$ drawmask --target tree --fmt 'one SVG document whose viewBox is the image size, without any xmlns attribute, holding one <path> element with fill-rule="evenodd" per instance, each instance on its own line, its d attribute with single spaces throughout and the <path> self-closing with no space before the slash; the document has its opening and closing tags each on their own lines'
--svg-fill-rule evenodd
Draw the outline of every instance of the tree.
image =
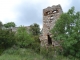
<svg viewBox="0 0 80 60">
<path fill-rule="evenodd" d="M 0 29 L 1 29 L 3 25 L 1 21 L 0 22 Z"/>
<path fill-rule="evenodd" d="M 34 35 L 39 35 L 40 33 L 40 28 L 38 24 L 37 23 L 33 23 L 35 24 L 30 25 L 30 32 Z"/>
<path fill-rule="evenodd" d="M 32 37 L 31 39 L 31 35 L 32 34 L 28 33 L 27 29 L 23 26 L 20 26 L 17 31 L 16 35 L 16 39 L 17 45 L 19 45 L 21 47 L 30 47 L 30 46 L 33 42 L 34 41 Z"/>
<path fill-rule="evenodd" d="M 51 32 L 52 32 L 53 36 L 53 39 L 57 41 L 58 41 L 62 42 L 60 43 L 63 48 L 63 54 L 66 55 L 70 55 L 78 57 L 80 57 L 80 46 L 79 48 L 80 44 L 80 12 L 76 12 L 74 11 L 74 7 L 73 7 L 70 9 L 69 10 L 67 13 L 63 13 L 58 20 L 57 20 L 55 25 Z M 76 51 L 77 51 L 77 52 L 76 53 Z"/>
<path fill-rule="evenodd" d="M 33 23 L 35 24 L 30 25 L 30 33 L 33 35 L 34 41 L 32 48 L 33 49 L 37 52 L 41 51 L 40 50 L 40 40 L 39 40 L 40 28 L 38 24 L 37 23 Z"/>
<path fill-rule="evenodd" d="M 4 23 L 4 27 L 8 28 L 15 27 L 16 26 L 14 22 L 9 22 L 5 24 Z"/>
<path fill-rule="evenodd" d="M 15 44 L 15 42 L 14 33 L 8 30 L 0 30 L 0 49 L 4 49 L 3 48 L 5 49 L 9 47 L 10 47 Z"/>
</svg>

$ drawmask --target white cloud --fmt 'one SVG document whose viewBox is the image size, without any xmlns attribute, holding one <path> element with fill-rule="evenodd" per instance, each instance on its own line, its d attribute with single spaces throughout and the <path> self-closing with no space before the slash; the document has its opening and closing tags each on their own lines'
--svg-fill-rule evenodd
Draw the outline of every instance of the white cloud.
<svg viewBox="0 0 80 60">
<path fill-rule="evenodd" d="M 39 12 L 37 13 L 41 14 L 42 10 L 42 9 L 47 7 L 50 6 L 54 5 L 61 4 L 62 7 L 65 12 L 69 6 L 70 5 L 72 0 L 0 0 L 0 19 L 3 23 L 10 22 L 10 21 L 17 22 L 17 19 L 16 19 L 19 14 L 17 13 L 19 12 L 15 12 L 13 11 L 16 6 L 19 5 L 20 5 L 20 4 L 25 2 L 27 4 L 30 4 L 35 6 L 39 4 L 41 4 L 36 8 L 39 8 L 41 11 L 41 13 L 38 9 Z M 29 5 L 27 5 L 27 6 L 28 6 Z M 27 12 L 27 11 L 26 10 L 26 12 Z M 18 21 L 19 21 L 19 20 L 18 19 Z M 21 23 L 20 22 L 20 24 L 21 24 Z"/>
<path fill-rule="evenodd" d="M 19 1 L 21 0 L 0 0 L 0 19 L 3 23 L 13 20 L 15 18 L 15 14 L 12 10 L 14 6 L 22 2 Z"/>
<path fill-rule="evenodd" d="M 48 4 L 48 6 L 56 5 L 60 4 L 63 10 L 63 11 L 67 11 L 72 1 L 73 0 L 47 0 Z"/>
</svg>

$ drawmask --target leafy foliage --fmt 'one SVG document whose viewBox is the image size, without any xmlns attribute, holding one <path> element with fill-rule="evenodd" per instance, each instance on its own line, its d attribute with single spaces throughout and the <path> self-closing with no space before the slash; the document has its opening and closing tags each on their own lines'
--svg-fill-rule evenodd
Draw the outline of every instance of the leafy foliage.
<svg viewBox="0 0 80 60">
<path fill-rule="evenodd" d="M 24 26 L 20 26 L 17 31 L 16 36 L 17 41 L 16 39 L 16 41 L 19 46 L 22 47 L 29 47 L 29 45 L 31 45 L 34 40 L 33 39 L 32 37 L 31 39 L 31 34 L 29 34 L 27 30 Z"/>
<path fill-rule="evenodd" d="M 33 36 L 34 42 L 33 42 L 31 47 L 35 52 L 40 53 L 40 43 L 39 36 Z"/>
<path fill-rule="evenodd" d="M 66 55 L 70 55 L 78 57 L 80 57 L 80 46 L 79 48 L 80 44 L 80 33 L 79 35 L 80 31 L 80 12 L 76 12 L 74 11 L 74 7 L 73 7 L 70 9 L 69 10 L 67 13 L 63 13 L 58 20 L 57 20 L 55 25 L 53 29 L 52 28 L 53 39 L 57 41 L 58 41 L 62 42 L 60 43 L 63 48 L 63 54 Z"/>
<path fill-rule="evenodd" d="M 0 22 L 0 29 L 1 29 L 3 25 L 1 21 Z"/>
<path fill-rule="evenodd" d="M 8 28 L 15 27 L 16 26 L 14 22 L 9 22 L 5 24 L 4 23 L 4 27 Z"/>
<path fill-rule="evenodd" d="M 0 30 L 0 48 L 7 48 L 12 46 L 15 42 L 14 33 L 9 30 Z"/>
<path fill-rule="evenodd" d="M 8 48 L 10 49 L 5 50 L 1 56 L 0 55 L 0 60 L 48 60 L 41 55 L 36 53 L 32 50 L 30 49 L 20 48 L 16 49 L 12 48 Z"/>
<path fill-rule="evenodd" d="M 38 24 L 37 23 L 33 23 L 35 24 L 30 25 L 30 32 L 34 35 L 39 35 L 40 33 L 40 28 Z"/>
<path fill-rule="evenodd" d="M 39 40 L 40 28 L 38 24 L 37 23 L 33 23 L 35 24 L 30 25 L 30 33 L 31 33 L 34 40 L 34 42 L 32 44 L 32 49 L 38 53 L 40 52 L 40 40 Z"/>
</svg>

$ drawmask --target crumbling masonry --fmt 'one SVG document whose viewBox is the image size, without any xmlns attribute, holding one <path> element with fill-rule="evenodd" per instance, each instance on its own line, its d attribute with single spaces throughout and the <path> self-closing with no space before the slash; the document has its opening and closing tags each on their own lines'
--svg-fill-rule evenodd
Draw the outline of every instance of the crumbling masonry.
<svg viewBox="0 0 80 60">
<path fill-rule="evenodd" d="M 59 18 L 60 14 L 62 14 L 63 10 L 62 12 L 62 9 L 60 5 L 53 5 L 52 7 L 48 7 L 44 9 L 43 10 L 43 27 L 42 32 L 40 36 L 41 46 L 47 46 L 52 45 L 53 46 L 57 46 L 58 44 L 56 41 L 52 40 L 51 36 L 53 35 L 50 33 L 50 31 L 54 26 L 57 19 Z"/>
</svg>

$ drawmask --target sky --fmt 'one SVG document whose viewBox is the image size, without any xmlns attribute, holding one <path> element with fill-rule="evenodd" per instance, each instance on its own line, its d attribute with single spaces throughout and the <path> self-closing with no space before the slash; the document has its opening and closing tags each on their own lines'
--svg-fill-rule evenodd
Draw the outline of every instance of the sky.
<svg viewBox="0 0 80 60">
<path fill-rule="evenodd" d="M 0 21 L 4 24 L 8 22 L 13 22 L 17 25 L 15 26 L 25 25 L 23 26 L 28 26 L 34 23 L 35 23 L 39 24 L 42 29 L 43 21 L 43 9 L 48 7 L 49 6 L 56 5 L 60 4 L 63 10 L 63 12 L 67 12 L 69 8 L 70 9 L 73 5 L 74 6 L 76 11 L 80 11 L 80 5 L 79 7 L 80 1 L 80 0 L 0 0 Z"/>
</svg>

